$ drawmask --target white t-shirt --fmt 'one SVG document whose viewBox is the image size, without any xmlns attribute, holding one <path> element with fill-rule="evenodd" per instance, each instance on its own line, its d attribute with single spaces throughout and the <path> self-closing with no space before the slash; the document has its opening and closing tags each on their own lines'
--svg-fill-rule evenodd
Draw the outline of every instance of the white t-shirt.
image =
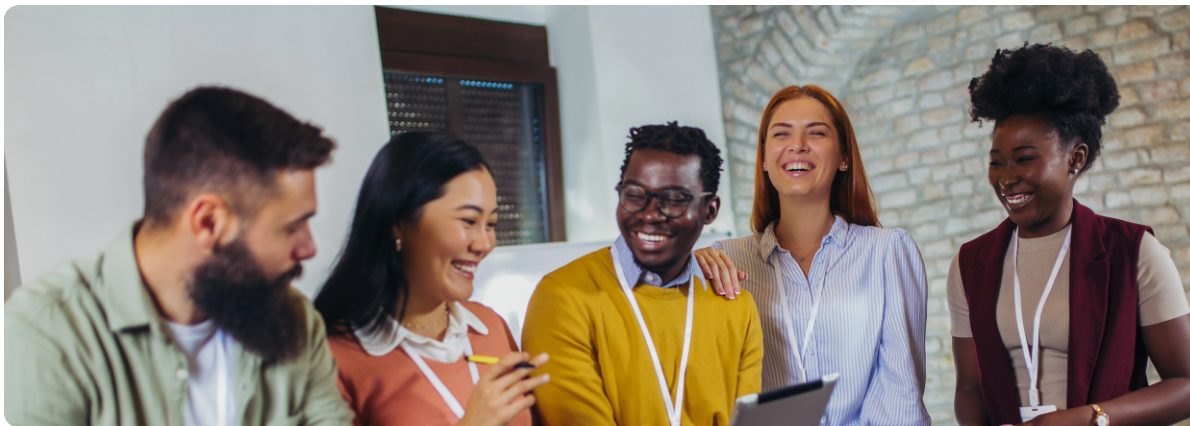
<svg viewBox="0 0 1190 426">
<path fill-rule="evenodd" d="M 169 326 L 179 346 L 187 357 L 189 370 L 187 379 L 188 393 L 184 409 L 185 426 L 234 426 L 235 399 L 234 394 L 234 359 L 232 355 L 232 339 L 214 325 L 212 319 L 195 325 L 185 325 L 169 322 Z M 223 419 L 219 419 L 219 388 L 223 389 L 224 414 Z"/>
</svg>

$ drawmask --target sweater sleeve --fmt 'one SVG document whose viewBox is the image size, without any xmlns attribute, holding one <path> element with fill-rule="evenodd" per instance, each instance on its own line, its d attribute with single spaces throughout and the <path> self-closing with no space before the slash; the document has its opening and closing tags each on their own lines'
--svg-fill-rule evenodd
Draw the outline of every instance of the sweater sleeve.
<svg viewBox="0 0 1190 426">
<path fill-rule="evenodd" d="M 522 341 L 525 351 L 534 354 L 547 352 L 551 360 L 535 371 L 535 375 L 550 374 L 550 381 L 533 392 L 537 396 L 536 411 L 540 424 L 544 426 L 583 424 L 615 424 L 612 406 L 603 390 L 604 386 L 598 363 L 598 354 L 594 351 L 590 313 L 587 301 L 578 298 L 565 283 L 567 277 L 555 273 L 545 277 L 534 292 L 527 310 Z"/>
<path fill-rule="evenodd" d="M 923 261 L 915 243 L 905 231 L 898 229 L 894 231 L 896 237 L 889 247 L 884 266 L 885 272 L 885 309 L 876 368 L 861 411 L 861 423 L 868 425 L 926 426 L 932 423 L 922 400 L 926 380 L 924 339 L 925 329 L 926 275 Z"/>
<path fill-rule="evenodd" d="M 735 394 L 736 398 L 744 395 L 760 393 L 762 386 L 763 336 L 758 311 L 750 293 L 743 291 L 739 298 L 748 305 L 749 318 L 744 349 L 741 355 L 739 368 L 737 389 Z"/>
</svg>

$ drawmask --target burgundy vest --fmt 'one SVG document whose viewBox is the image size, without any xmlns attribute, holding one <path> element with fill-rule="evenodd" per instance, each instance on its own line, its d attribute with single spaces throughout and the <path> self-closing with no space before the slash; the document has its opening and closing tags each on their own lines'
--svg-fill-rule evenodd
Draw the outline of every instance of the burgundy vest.
<svg viewBox="0 0 1190 426">
<path fill-rule="evenodd" d="M 1072 408 L 1105 401 L 1147 386 L 1146 370 L 1148 358 L 1139 332 L 1137 266 L 1140 243 L 1145 232 L 1153 233 L 1150 227 L 1098 215 L 1075 201 L 1072 220 L 1069 279 L 1070 328 L 1067 379 L 1067 407 Z M 1016 226 L 1009 218 L 994 230 L 963 245 L 959 252 L 959 266 L 970 314 L 970 321 L 976 352 L 983 399 L 991 424 L 1021 424 L 1020 403 L 1013 365 L 998 328 L 996 312 L 1004 263 Z"/>
</svg>

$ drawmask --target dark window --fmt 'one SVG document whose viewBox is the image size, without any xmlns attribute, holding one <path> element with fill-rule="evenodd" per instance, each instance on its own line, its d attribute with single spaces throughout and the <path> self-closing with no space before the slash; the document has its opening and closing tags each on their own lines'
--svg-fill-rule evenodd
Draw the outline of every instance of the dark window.
<svg viewBox="0 0 1190 426">
<path fill-rule="evenodd" d="M 549 64 L 544 27 L 506 23 L 377 7 L 376 12 L 391 134 L 413 130 L 432 130 L 450 133 L 478 146 L 492 166 L 498 193 L 497 245 L 506 245 L 565 240 L 556 74 Z"/>
<path fill-rule="evenodd" d="M 418 75 L 387 71 L 384 74 L 391 134 L 414 130 L 433 130 L 446 132 L 455 127 L 458 136 L 478 146 L 492 167 L 492 172 L 498 188 L 498 218 L 496 236 L 498 245 L 548 242 L 548 214 L 546 206 L 544 154 L 541 135 L 541 84 L 488 81 Z"/>
</svg>

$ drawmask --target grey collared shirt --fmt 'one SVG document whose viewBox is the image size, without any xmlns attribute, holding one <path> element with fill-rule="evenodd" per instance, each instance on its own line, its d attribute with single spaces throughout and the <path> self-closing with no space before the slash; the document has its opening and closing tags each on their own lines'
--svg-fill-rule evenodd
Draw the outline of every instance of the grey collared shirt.
<svg viewBox="0 0 1190 426">
<path fill-rule="evenodd" d="M 171 336 L 166 321 L 160 317 L 142 280 L 133 247 L 134 224 L 103 253 L 90 260 L 72 262 L 17 289 L 5 305 L 4 417 L 12 425 L 146 425 L 183 426 L 189 376 L 187 357 Z M 237 425 L 295 424 L 312 425 L 349 425 L 353 416 L 336 386 L 337 369 L 326 342 L 323 321 L 306 298 L 291 288 L 290 302 L 300 306 L 306 346 L 298 356 L 282 363 L 268 364 L 233 341 L 236 404 L 231 408 Z"/>
</svg>

